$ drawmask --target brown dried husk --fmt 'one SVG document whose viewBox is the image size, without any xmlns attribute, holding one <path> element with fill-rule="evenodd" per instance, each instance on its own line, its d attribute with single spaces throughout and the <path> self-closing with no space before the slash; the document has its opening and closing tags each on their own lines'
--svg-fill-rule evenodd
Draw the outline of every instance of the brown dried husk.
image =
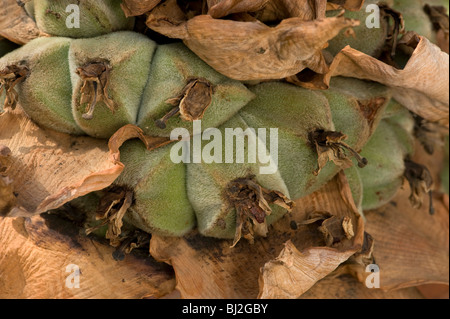
<svg viewBox="0 0 450 319">
<path fill-rule="evenodd" d="M 400 42 L 415 49 L 404 69 L 398 69 L 372 57 L 353 49 L 348 46 L 341 50 L 334 59 L 324 81 L 328 86 L 331 76 L 343 76 L 379 82 L 392 88 L 393 98 L 410 110 L 430 122 L 436 122 L 448 128 L 449 124 L 449 55 L 425 38 L 412 33 L 407 33 Z"/>
<path fill-rule="evenodd" d="M 113 259 L 114 249 L 106 244 L 80 234 L 82 229 L 74 226 L 74 224 L 55 215 L 44 214 L 30 218 L 0 218 L 0 298 L 11 299 L 66 299 L 70 298 L 81 299 L 111 299 L 142 298 L 147 297 L 158 298 L 172 292 L 175 285 L 175 281 L 172 269 L 165 265 L 154 261 L 146 255 L 132 253 L 119 262 Z M 79 288 L 71 288 L 65 284 L 74 270 L 66 271 L 66 267 L 72 264 L 77 265 L 80 271 Z"/>
<path fill-rule="evenodd" d="M 292 18 L 283 20 L 280 24 L 274 27 L 270 27 L 257 20 L 251 21 L 239 21 L 215 19 L 208 15 L 200 15 L 188 20 L 175 2 L 170 2 L 164 7 L 158 6 L 148 15 L 147 24 L 153 30 L 170 37 L 182 39 L 189 48 L 208 64 L 219 72 L 231 78 L 242 81 L 276 79 L 281 79 L 298 73 L 306 68 L 322 74 L 329 70 L 321 51 L 326 47 L 327 41 L 337 35 L 342 29 L 357 25 L 358 21 L 348 19 L 340 15 L 336 17 L 311 21 L 304 21 L 300 18 Z"/>
<path fill-rule="evenodd" d="M 160 0 L 122 0 L 121 7 L 127 17 L 134 16 L 138 16 L 146 13 L 150 11 L 162 1 Z"/>
<path fill-rule="evenodd" d="M 1 36 L 15 43 L 22 45 L 38 37 L 49 36 L 37 28 L 36 23 L 27 14 L 24 9 L 20 6 L 16 0 L 2 0 L 2 4 L 0 7 L 0 36 Z"/>
</svg>

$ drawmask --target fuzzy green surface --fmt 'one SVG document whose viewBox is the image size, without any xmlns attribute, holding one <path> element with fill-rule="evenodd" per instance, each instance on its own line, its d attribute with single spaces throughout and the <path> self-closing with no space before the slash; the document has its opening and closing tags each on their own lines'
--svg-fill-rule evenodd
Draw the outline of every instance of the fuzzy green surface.
<svg viewBox="0 0 450 319">
<path fill-rule="evenodd" d="M 407 130 L 400 120 L 396 121 L 392 117 L 387 120 L 383 120 L 372 137 L 363 149 L 361 155 L 368 159 L 368 165 L 358 171 L 363 182 L 363 187 L 364 191 L 363 198 L 363 208 L 364 210 L 377 208 L 389 202 L 395 195 L 398 189 L 402 184 L 405 167 L 404 162 L 405 156 L 412 151 L 412 132 Z"/>
<path fill-rule="evenodd" d="M 319 188 L 336 174 L 338 169 L 334 164 L 328 163 L 317 177 L 312 174 L 317 168 L 318 155 L 314 148 L 309 144 L 308 133 L 317 129 L 335 130 L 331 120 L 331 113 L 327 100 L 320 92 L 312 91 L 284 83 L 273 82 L 260 84 L 251 89 L 257 97 L 239 112 L 242 117 L 251 128 L 266 128 L 268 132 L 272 128 L 278 128 L 278 168 L 293 200 L 308 195 Z M 270 139 L 267 138 L 267 147 L 270 151 Z"/>
<path fill-rule="evenodd" d="M 73 40 L 69 53 L 69 59 L 71 79 L 73 85 L 72 108 L 74 118 L 78 125 L 85 133 L 94 137 L 108 138 L 123 125 L 130 124 L 135 124 L 145 86 L 150 72 L 151 62 L 156 45 L 153 41 L 138 33 L 123 31 L 94 38 Z M 111 67 L 108 90 L 109 97 L 116 103 L 116 109 L 114 113 L 102 102 L 98 102 L 93 113 L 93 119 L 89 120 L 83 119 L 81 114 L 85 113 L 85 104 L 80 106 L 80 89 L 82 85 L 81 79 L 76 73 L 76 69 L 92 61 L 104 61 L 108 61 Z"/>
<path fill-rule="evenodd" d="M 215 71 L 199 58 L 183 44 L 178 43 L 158 46 L 152 62 L 152 67 L 142 101 L 142 105 L 139 113 L 138 124 L 147 134 L 161 136 L 170 136 L 170 132 L 175 128 L 182 127 L 192 132 L 192 123 L 181 119 L 178 115 L 169 119 L 165 129 L 158 128 L 154 122 L 162 117 L 174 107 L 166 103 L 167 99 L 177 97 L 187 84 L 189 78 L 204 78 L 213 84 L 212 103 L 206 110 L 202 119 L 202 128 L 218 127 L 233 116 L 255 96 L 240 82 L 229 79 Z"/>
<path fill-rule="evenodd" d="M 75 134 L 81 134 L 82 132 L 77 126 L 71 114 L 70 102 L 72 93 L 67 56 L 71 39 L 66 38 L 37 38 L 0 59 L 0 70 L 8 65 L 24 63 L 29 68 L 30 72 L 26 79 L 15 87 L 19 95 L 19 102 L 27 114 L 39 125 L 66 133 Z"/>
<path fill-rule="evenodd" d="M 366 19 L 372 20 L 373 11 L 366 12 L 367 5 L 380 3 L 383 1 L 373 0 L 365 1 L 360 11 L 346 11 L 344 15 L 347 18 L 355 19 L 360 21 L 360 25 L 352 28 L 355 34 L 355 38 L 352 35 L 346 36 L 343 30 L 335 37 L 329 41 L 329 47 L 325 48 L 334 56 L 346 46 L 350 45 L 352 48 L 374 57 L 379 56 L 386 40 L 387 25 L 384 20 L 380 18 L 380 28 L 368 28 L 366 25 Z M 340 10 L 326 12 L 328 17 L 335 16 L 340 12 Z"/>
<path fill-rule="evenodd" d="M 32 5 L 28 4 L 27 11 L 33 15 L 39 29 L 51 35 L 75 38 L 84 38 L 97 36 L 120 30 L 131 30 L 134 25 L 134 18 L 126 18 L 124 13 L 120 6 L 121 0 L 80 0 L 75 2 L 71 0 L 34 0 Z M 73 22 L 74 10 L 66 10 L 67 6 L 71 4 L 76 4 L 79 8 L 79 28 L 69 28 L 65 22 Z"/>
<path fill-rule="evenodd" d="M 135 226 L 147 232 L 167 236 L 182 236 L 193 228 L 196 224 L 195 215 L 187 197 L 186 180 L 186 168 L 183 163 L 177 164 L 173 163 L 170 158 L 170 145 L 150 151 L 146 150 L 144 144 L 138 140 L 133 140 L 125 143 L 121 148 L 121 160 L 125 165 L 125 169 L 115 182 L 116 185 L 123 186 L 134 190 L 134 198 L 133 205 L 126 214 L 126 220 Z"/>
<path fill-rule="evenodd" d="M 336 131 L 342 132 L 348 136 L 345 142 L 356 150 L 360 150 L 368 140 L 378 125 L 382 117 L 383 112 L 391 96 L 389 89 L 377 83 L 350 78 L 336 77 L 331 80 L 329 89 L 322 92 L 327 97 Z M 365 107 L 365 105 L 371 105 L 371 100 L 380 98 L 384 98 L 385 102 L 376 110 L 372 110 L 370 106 Z"/>
<path fill-rule="evenodd" d="M 208 164 L 203 162 L 187 164 L 187 186 L 189 199 L 195 211 L 197 218 L 199 232 L 206 236 L 221 238 L 233 238 L 235 234 L 236 222 L 236 213 L 226 197 L 226 189 L 230 182 L 238 178 L 245 178 L 254 175 L 257 183 L 261 186 L 269 190 L 276 190 L 284 194 L 289 198 L 290 196 L 287 188 L 279 173 L 269 174 L 260 174 L 260 166 L 266 166 L 258 162 L 250 164 L 246 157 L 243 163 L 236 163 L 236 159 L 233 163 L 215 163 Z M 222 144 L 225 149 L 225 128 L 241 128 L 245 131 L 249 127 L 245 121 L 238 115 L 237 115 L 219 127 L 222 134 Z M 287 212 L 284 209 L 274 208 L 271 215 L 267 219 L 268 225 L 282 217 Z M 244 153 L 247 157 L 249 146 L 246 137 L 244 145 Z M 236 153 L 236 146 L 233 149 L 233 158 L 235 159 Z M 256 135 L 250 135 L 256 140 Z"/>
</svg>

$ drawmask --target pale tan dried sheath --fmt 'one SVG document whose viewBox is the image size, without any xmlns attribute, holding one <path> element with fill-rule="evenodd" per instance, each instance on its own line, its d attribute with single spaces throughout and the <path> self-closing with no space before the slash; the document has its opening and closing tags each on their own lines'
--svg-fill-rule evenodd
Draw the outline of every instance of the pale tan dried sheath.
<svg viewBox="0 0 450 319">
<path fill-rule="evenodd" d="M 272 28 L 258 21 L 246 22 L 214 19 L 208 15 L 197 16 L 186 22 L 181 22 L 178 18 L 168 24 L 165 14 L 150 15 L 147 21 L 147 25 L 154 30 L 170 37 L 179 38 L 195 53 L 207 63 L 219 72 L 231 78 L 242 81 L 274 79 L 281 79 L 298 73 L 306 68 L 322 74 L 327 72 L 328 68 L 321 51 L 327 45 L 327 41 L 335 36 L 344 28 L 356 25 L 360 22 L 345 18 L 342 16 L 305 22 L 300 18 L 292 18 L 284 20 L 277 26 Z"/>
<path fill-rule="evenodd" d="M 330 71 L 325 82 L 329 82 L 330 76 L 343 76 L 375 81 L 391 87 L 393 91 L 393 97 L 411 111 L 432 122 L 437 122 L 447 127 L 449 123 L 449 55 L 424 37 L 409 33 L 404 36 L 402 42 L 413 48 L 414 51 L 404 69 L 398 69 L 347 46 L 336 56 L 330 67 Z"/>
</svg>

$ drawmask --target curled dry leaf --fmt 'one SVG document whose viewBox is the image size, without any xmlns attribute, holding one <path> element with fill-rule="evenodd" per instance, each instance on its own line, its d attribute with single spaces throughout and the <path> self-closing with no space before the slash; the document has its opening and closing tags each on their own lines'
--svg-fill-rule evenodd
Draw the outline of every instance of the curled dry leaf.
<svg viewBox="0 0 450 319">
<path fill-rule="evenodd" d="M 442 197 L 436 194 L 434 200 L 435 213 L 430 215 L 426 206 L 419 209 L 411 208 L 409 201 L 409 189 L 401 190 L 401 191 L 391 204 L 377 211 L 366 212 L 367 221 L 366 226 L 367 231 L 372 235 L 375 241 L 373 255 L 380 270 L 380 283 L 382 289 L 387 290 L 415 286 L 423 284 L 434 283 L 449 284 L 449 218 L 448 209 L 442 201 Z M 358 274 L 363 283 L 367 274 L 361 268 Z"/>
<path fill-rule="evenodd" d="M 349 186 L 344 174 L 341 171 L 335 179 L 314 196 L 309 208 L 313 212 L 325 211 L 330 213 L 317 229 L 322 234 L 325 246 L 319 247 L 315 246 L 298 249 L 291 240 L 288 240 L 278 257 L 266 263 L 261 269 L 259 280 L 260 289 L 259 298 L 298 298 L 320 280 L 332 272 L 343 262 L 362 249 L 364 234 L 364 227 L 362 219 L 354 203 Z M 317 222 L 321 220 L 317 217 L 324 214 L 314 214 Z M 320 202 L 322 196 L 326 197 L 327 202 Z"/>
<path fill-rule="evenodd" d="M 263 10 L 256 15 L 259 20 L 264 21 L 279 21 L 285 19 L 294 17 L 299 18 L 304 21 L 308 21 L 325 18 L 325 14 L 327 7 L 327 0 L 316 0 L 312 1 L 308 0 L 269 0 Z"/>
<path fill-rule="evenodd" d="M 174 238 L 162 237 L 153 235 L 150 244 L 150 252 L 155 259 L 166 262 L 172 265 L 176 274 L 177 286 L 182 298 L 236 298 L 245 299 L 257 297 L 260 289 L 258 285 L 261 268 L 270 260 L 275 259 L 285 247 L 285 243 L 290 240 L 295 247 L 304 254 L 303 267 L 303 277 L 296 277 L 296 282 L 303 283 L 290 297 L 294 297 L 305 291 L 318 280 L 324 277 L 360 248 L 362 243 L 363 225 L 362 219 L 356 212 L 352 199 L 344 200 L 342 196 L 348 196 L 351 191 L 340 185 L 346 181 L 340 181 L 341 177 L 333 180 L 319 191 L 295 202 L 295 206 L 292 212 L 270 227 L 266 238 L 255 238 L 253 245 L 246 241 L 240 241 L 235 247 L 231 248 L 232 240 L 221 240 L 203 237 L 194 232 L 183 238 Z M 353 226 L 354 235 L 351 239 L 343 238 L 341 242 L 336 242 L 330 247 L 326 247 L 325 238 L 318 228 L 321 225 L 300 225 L 314 211 L 326 211 L 341 217 L 349 217 Z M 265 287 L 261 295 L 272 298 L 265 272 L 262 281 Z M 280 283 L 280 290 L 293 282 L 284 281 Z M 330 262 L 317 264 L 318 256 Z M 314 271 L 306 266 L 316 267 Z M 314 274 L 313 278 L 307 277 Z"/>
<path fill-rule="evenodd" d="M 423 299 L 423 297 L 417 289 L 412 287 L 410 288 L 400 289 L 388 292 L 378 289 L 368 289 L 367 287 L 360 283 L 353 277 L 349 275 L 342 275 L 340 276 L 329 276 L 319 281 L 309 290 L 300 297 L 300 299 Z"/>
<path fill-rule="evenodd" d="M 425 38 L 412 33 L 408 33 L 401 39 L 401 43 L 415 49 L 404 69 L 398 69 L 351 48 L 347 46 L 336 56 L 330 67 L 330 71 L 324 79 L 328 85 L 331 76 L 342 76 L 351 77 L 379 82 L 392 88 L 394 99 L 423 118 L 431 122 L 436 122 L 447 127 L 449 123 L 449 55 Z"/>
<path fill-rule="evenodd" d="M 113 259 L 114 248 L 88 237 L 81 235 L 81 229 L 70 222 L 50 213 L 30 218 L 0 218 L 0 298 L 15 299 L 49 299 L 86 298 L 105 299 L 140 298 L 149 297 L 158 298 L 173 291 L 175 283 L 172 269 L 166 265 L 154 261 L 145 254 L 135 252 L 126 256 L 123 261 L 118 262 Z M 69 276 L 78 270 L 73 266 L 79 266 L 79 288 L 71 289 L 69 285 L 77 283 Z"/>
<path fill-rule="evenodd" d="M 2 0 L 2 4 L 0 7 L 0 36 L 1 36 L 17 44 L 24 44 L 35 38 L 42 36 L 49 36 L 37 28 L 36 24 L 27 14 L 23 8 L 19 5 L 19 1 L 13 0 Z"/>
<path fill-rule="evenodd" d="M 146 13 L 150 11 L 162 1 L 160 0 L 123 0 L 121 4 L 121 7 L 127 17 L 134 16 L 138 16 Z"/>
<path fill-rule="evenodd" d="M 217 19 L 228 15 L 234 13 L 250 12 L 254 12 L 262 9 L 270 0 L 207 0 L 208 8 L 209 8 L 208 13 L 210 16 Z"/>
<path fill-rule="evenodd" d="M 330 10 L 345 9 L 351 11 L 359 11 L 362 7 L 364 3 L 364 0 L 328 0 L 327 3 L 327 9 Z"/>
<path fill-rule="evenodd" d="M 274 27 L 270 27 L 258 21 L 248 22 L 214 19 L 208 15 L 199 15 L 187 21 L 183 21 L 183 14 L 175 4 L 169 9 L 169 3 L 164 8 L 157 6 L 148 17 L 147 24 L 150 28 L 167 36 L 182 39 L 188 47 L 208 64 L 219 72 L 231 78 L 244 81 L 249 80 L 281 79 L 298 73 L 304 69 L 308 68 L 318 73 L 326 73 L 328 68 L 321 51 L 326 45 L 328 40 L 334 37 L 344 28 L 357 25 L 359 21 L 348 19 L 340 15 L 336 17 L 311 21 L 304 21 L 300 18 L 292 18 L 284 20 L 278 25 Z"/>
<path fill-rule="evenodd" d="M 0 215 L 5 215 L 15 206 L 16 202 L 16 198 L 14 195 L 14 190 L 12 186 L 12 180 L 4 173 L 7 169 L 6 165 L 3 166 L 2 162 L 6 162 L 5 159 L 6 157 L 11 155 L 11 150 L 7 147 L 0 144 Z"/>
<path fill-rule="evenodd" d="M 123 165 L 110 161 L 107 144 L 103 141 L 85 137 L 72 136 L 48 130 L 41 129 L 22 113 L 18 112 L 5 112 L 0 117 L 0 143 L 8 147 L 11 151 L 11 155 L 4 159 L 5 174 L 11 178 L 13 177 L 11 185 L 16 197 L 16 205 L 7 214 L 8 216 L 23 215 L 28 216 L 41 213 L 56 208 L 73 199 L 96 190 L 102 189 L 110 185 L 123 170 Z"/>
</svg>

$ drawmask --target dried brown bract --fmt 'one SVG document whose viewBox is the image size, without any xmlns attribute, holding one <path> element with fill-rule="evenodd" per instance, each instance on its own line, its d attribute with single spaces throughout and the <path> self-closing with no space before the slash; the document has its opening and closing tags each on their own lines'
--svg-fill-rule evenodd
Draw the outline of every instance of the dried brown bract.
<svg viewBox="0 0 450 319">
<path fill-rule="evenodd" d="M 367 166 L 368 160 L 362 157 L 354 150 L 342 140 L 348 139 L 346 135 L 340 132 L 327 131 L 321 130 L 317 130 L 310 133 L 309 136 L 310 143 L 315 147 L 318 155 L 318 169 L 312 173 L 318 175 L 323 167 L 330 161 L 334 162 L 338 166 L 344 169 L 352 166 L 352 161 L 346 153 L 345 150 L 347 150 L 357 159 L 359 167 Z"/>
<path fill-rule="evenodd" d="M 267 234 L 267 229 L 266 216 L 270 215 L 272 210 L 269 204 L 275 204 L 290 211 L 292 210 L 294 203 L 285 196 L 279 192 L 267 190 L 258 184 L 251 177 L 246 179 L 242 178 L 231 182 L 227 189 L 227 196 L 231 204 L 236 210 L 236 232 L 232 247 L 236 245 L 243 236 L 253 244 L 255 236 L 261 236 L 265 237 Z"/>
<path fill-rule="evenodd" d="M 127 17 L 134 16 L 136 16 L 144 14 L 150 11 L 162 1 L 160 0 L 123 0 L 121 4 L 121 7 Z"/>
<path fill-rule="evenodd" d="M 201 78 L 188 79 L 188 83 L 179 95 L 166 101 L 167 103 L 175 107 L 162 118 L 157 120 L 154 124 L 163 129 L 166 127 L 167 120 L 173 116 L 180 114 L 181 118 L 186 121 L 192 121 L 202 119 L 207 108 L 212 104 L 213 85 L 205 79 Z"/>
<path fill-rule="evenodd" d="M 281 21 L 281 20 L 295 17 L 305 21 L 311 21 L 317 19 L 321 19 L 325 18 L 325 14 L 327 7 L 327 1 L 325 0 L 270 0 L 262 10 L 255 15 L 260 20 L 265 22 L 276 21 Z"/>
<path fill-rule="evenodd" d="M 81 94 L 80 102 L 80 106 L 85 103 L 87 103 L 86 109 L 86 113 L 81 116 L 87 120 L 92 119 L 95 106 L 98 101 L 103 101 L 112 112 L 114 112 L 116 108 L 115 102 L 109 97 L 108 90 L 109 80 L 111 68 L 107 62 L 90 62 L 82 67 L 77 68 L 76 72 L 82 80 L 83 84 L 80 90 Z"/>
<path fill-rule="evenodd" d="M 261 10 L 270 0 L 207 0 L 208 8 L 209 8 L 208 13 L 211 17 L 216 18 L 221 18 L 233 13 L 251 12 L 255 12 Z"/>
<path fill-rule="evenodd" d="M 0 70 L 0 96 L 5 89 L 6 97 L 4 104 L 4 108 L 8 108 L 15 109 L 16 105 L 18 101 L 18 94 L 16 90 L 15 91 L 15 86 L 21 82 L 24 81 L 30 70 L 25 66 L 17 65 L 11 65 L 6 67 L 2 70 Z"/>
<path fill-rule="evenodd" d="M 16 198 L 14 195 L 14 190 L 10 179 L 5 173 L 7 168 L 6 164 L 4 160 L 7 157 L 11 155 L 11 151 L 8 147 L 4 145 L 0 145 L 0 216 L 6 215 L 16 203 Z"/>
<path fill-rule="evenodd" d="M 404 69 L 399 69 L 347 46 L 338 53 L 330 66 L 330 71 L 323 80 L 328 84 L 331 76 L 343 76 L 375 81 L 392 88 L 393 98 L 410 110 L 427 120 L 448 127 L 449 123 L 449 55 L 425 38 L 412 32 L 407 32 L 398 43 L 413 49 L 411 56 Z"/>
<path fill-rule="evenodd" d="M 233 79 L 245 81 L 256 80 L 281 79 L 298 73 L 306 68 L 322 74 L 329 70 L 322 54 L 322 49 L 327 46 L 327 41 L 337 35 L 342 29 L 358 25 L 359 21 L 348 19 L 340 15 L 336 17 L 311 21 L 305 21 L 301 18 L 294 18 L 286 19 L 274 27 L 270 27 L 259 21 L 239 21 L 215 19 L 208 15 L 199 15 L 187 21 L 182 21 L 187 18 L 175 2 L 168 2 L 166 7 L 157 6 L 150 14 L 147 20 L 147 25 L 155 31 L 170 37 L 182 39 L 187 46 L 202 59 L 217 71 Z M 169 8 L 170 3 L 174 6 Z"/>
<path fill-rule="evenodd" d="M 123 222 L 123 218 L 126 212 L 131 205 L 133 200 L 133 192 L 128 190 L 120 189 L 118 190 L 112 189 L 105 194 L 101 199 L 97 211 L 96 219 L 102 221 L 101 223 L 93 227 L 86 229 L 86 235 L 108 224 L 108 229 L 105 237 L 110 240 L 110 246 L 117 247 L 120 245 L 121 241 L 119 237 L 122 231 Z"/>
<path fill-rule="evenodd" d="M 423 197 L 426 193 L 429 197 L 429 210 L 430 214 L 434 214 L 434 210 L 432 198 L 432 192 L 434 184 L 433 179 L 430 172 L 426 166 L 422 165 L 414 162 L 410 160 L 405 160 L 405 171 L 404 176 L 410 185 L 411 193 L 409 198 L 412 205 L 416 208 L 420 208 L 423 204 Z"/>
</svg>

